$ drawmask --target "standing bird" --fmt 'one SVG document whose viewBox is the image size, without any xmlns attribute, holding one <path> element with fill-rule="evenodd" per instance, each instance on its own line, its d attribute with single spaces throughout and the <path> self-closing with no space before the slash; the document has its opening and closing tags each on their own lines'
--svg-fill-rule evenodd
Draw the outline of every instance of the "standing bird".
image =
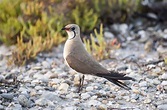
<svg viewBox="0 0 167 110">
<path fill-rule="evenodd" d="M 104 78 L 117 85 L 127 90 L 128 90 L 132 89 L 129 87 L 124 83 L 118 80 L 134 80 L 133 78 L 125 76 L 125 74 L 121 74 L 117 72 L 113 71 L 110 71 L 105 68 L 101 65 L 91 56 L 90 55 L 86 50 L 84 46 L 80 37 L 80 29 L 78 25 L 74 24 L 70 24 L 61 29 L 66 31 L 68 35 L 68 38 L 65 44 L 64 49 L 63 56 L 68 65 L 73 69 L 78 72 L 83 74 L 89 74 L 92 75 Z M 81 80 L 80 78 L 80 83 L 79 92 L 81 88 L 82 88 L 84 79 L 84 75 L 83 76 Z"/>
</svg>

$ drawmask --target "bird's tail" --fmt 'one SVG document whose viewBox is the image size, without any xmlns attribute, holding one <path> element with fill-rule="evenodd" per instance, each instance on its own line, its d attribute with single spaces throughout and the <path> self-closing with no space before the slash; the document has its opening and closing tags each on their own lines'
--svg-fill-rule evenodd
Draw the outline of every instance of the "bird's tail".
<svg viewBox="0 0 167 110">
<path fill-rule="evenodd" d="M 123 88 L 127 90 L 128 90 L 132 89 L 129 87 L 124 83 L 118 80 L 131 80 L 135 81 L 135 79 L 127 76 L 124 75 L 126 74 L 122 74 L 117 72 L 111 71 L 109 75 L 109 73 L 107 74 L 102 73 L 98 73 L 97 76 L 102 77 L 117 85 L 117 86 L 121 86 L 119 87 Z"/>
</svg>

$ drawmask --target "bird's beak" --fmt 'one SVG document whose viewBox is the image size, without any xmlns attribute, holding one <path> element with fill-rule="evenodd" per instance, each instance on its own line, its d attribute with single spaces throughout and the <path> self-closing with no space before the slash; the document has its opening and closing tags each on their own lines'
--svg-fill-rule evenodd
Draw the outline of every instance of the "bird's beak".
<svg viewBox="0 0 167 110">
<path fill-rule="evenodd" d="M 64 27 L 60 30 L 64 30 L 69 31 L 70 29 L 71 28 Z"/>
<path fill-rule="evenodd" d="M 64 27 L 60 30 L 66 30 L 66 28 Z"/>
</svg>

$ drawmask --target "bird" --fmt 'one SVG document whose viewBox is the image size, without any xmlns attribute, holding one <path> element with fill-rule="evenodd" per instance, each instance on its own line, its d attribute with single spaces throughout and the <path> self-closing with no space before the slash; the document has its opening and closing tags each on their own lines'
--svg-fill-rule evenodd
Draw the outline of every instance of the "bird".
<svg viewBox="0 0 167 110">
<path fill-rule="evenodd" d="M 108 70 L 102 66 L 102 65 L 98 63 L 98 61 L 93 58 L 87 51 L 81 39 L 80 34 L 80 27 L 76 24 L 69 24 L 64 27 L 61 29 L 66 31 L 68 35 L 68 39 L 66 41 L 64 45 L 63 56 L 65 60 L 65 61 L 68 65 L 70 67 L 74 70 L 78 72 L 83 74 L 83 77 L 81 78 L 80 79 L 80 86 L 78 91 L 80 91 L 81 90 L 83 85 L 84 79 L 84 75 L 91 75 L 100 77 L 104 78 L 122 88 L 127 89 L 125 90 L 130 90 L 131 88 L 126 85 L 126 84 L 119 80 L 132 80 L 134 81 L 135 79 L 131 77 L 125 76 L 126 75 L 115 71 L 112 71 Z"/>
</svg>

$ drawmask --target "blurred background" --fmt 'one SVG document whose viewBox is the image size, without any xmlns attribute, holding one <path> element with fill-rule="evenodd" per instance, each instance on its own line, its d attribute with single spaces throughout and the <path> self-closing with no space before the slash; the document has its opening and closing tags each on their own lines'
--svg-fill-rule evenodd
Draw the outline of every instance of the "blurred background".
<svg viewBox="0 0 167 110">
<path fill-rule="evenodd" d="M 78 24 L 81 28 L 81 33 L 86 39 L 90 39 L 90 33 L 95 32 L 95 38 L 99 35 L 94 31 L 100 30 L 100 23 L 101 25 L 101 31 L 107 29 L 111 31 L 115 36 L 117 33 L 109 27 L 115 23 L 126 23 L 129 25 L 129 29 L 135 32 L 145 29 L 150 26 L 157 26 L 157 30 L 158 28 L 165 29 L 166 27 L 165 23 L 167 19 L 167 14 L 165 14 L 167 11 L 167 2 L 162 0 L 0 0 L 0 44 L 9 46 L 14 45 L 16 46 L 13 51 L 12 55 L 13 57 L 11 61 L 19 65 L 25 64 L 29 60 L 35 58 L 38 53 L 44 51 L 50 50 L 53 46 L 57 46 L 66 40 L 65 39 L 66 33 L 61 32 L 61 28 L 66 25 L 70 23 L 74 23 Z M 118 38 L 116 41 L 120 43 L 124 41 Z M 87 44 L 88 45 L 92 44 L 90 40 Z M 103 36 L 103 32 L 101 32 L 100 36 Z M 107 45 L 103 45 L 105 49 Z M 100 50 L 101 54 L 104 53 Z M 107 26 L 109 28 L 103 28 Z M 102 59 L 103 57 L 98 58 Z"/>
</svg>

